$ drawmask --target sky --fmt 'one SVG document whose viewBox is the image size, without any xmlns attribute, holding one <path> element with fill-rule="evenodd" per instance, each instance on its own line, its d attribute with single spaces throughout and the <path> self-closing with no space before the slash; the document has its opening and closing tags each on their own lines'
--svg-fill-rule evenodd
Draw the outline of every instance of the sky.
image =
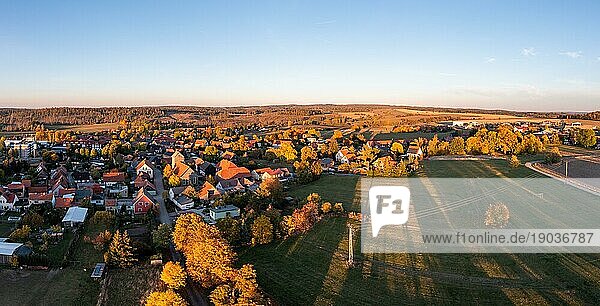
<svg viewBox="0 0 600 306">
<path fill-rule="evenodd" d="M 182 105 L 221 106 L 277 104 L 360 103 L 461 107 L 534 111 L 594 111 L 600 108 L 600 1 L 228 1 L 0 1 L 0 107 L 108 106 Z"/>
</svg>

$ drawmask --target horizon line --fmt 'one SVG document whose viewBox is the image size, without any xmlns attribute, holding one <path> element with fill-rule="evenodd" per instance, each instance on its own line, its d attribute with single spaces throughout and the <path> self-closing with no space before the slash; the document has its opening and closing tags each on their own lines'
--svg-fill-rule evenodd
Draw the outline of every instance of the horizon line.
<svg viewBox="0 0 600 306">
<path fill-rule="evenodd" d="M 93 109 L 112 108 L 135 108 L 152 107 L 156 108 L 165 107 L 187 107 L 210 108 L 225 108 L 223 109 L 238 108 L 264 107 L 277 106 L 354 106 L 383 106 L 394 107 L 417 108 L 436 108 L 450 110 L 497 111 L 524 113 L 564 114 L 562 113 L 583 114 L 592 113 L 600 111 L 600 110 L 580 111 L 564 110 L 542 111 L 496 108 L 474 107 L 448 106 L 434 105 L 404 104 L 367 103 L 276 103 L 265 103 L 267 104 L 231 105 L 226 106 L 210 105 L 184 104 L 145 104 L 125 106 L 103 105 L 96 106 L 80 105 L 68 105 L 46 106 L 35 107 L 29 106 L 0 106 L 0 109 L 35 110 L 66 108 Z"/>
</svg>

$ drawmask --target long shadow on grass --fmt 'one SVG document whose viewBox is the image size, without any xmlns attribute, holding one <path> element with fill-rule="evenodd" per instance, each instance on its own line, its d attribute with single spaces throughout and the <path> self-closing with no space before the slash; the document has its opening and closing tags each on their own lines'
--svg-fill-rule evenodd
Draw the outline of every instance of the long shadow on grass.
<svg viewBox="0 0 600 306">
<path fill-rule="evenodd" d="M 320 221 L 309 233 L 281 241 L 277 241 L 267 245 L 253 247 L 241 251 L 239 255 L 240 262 L 253 264 L 257 272 L 257 278 L 260 286 L 264 290 L 278 302 L 285 305 L 311 305 L 317 303 L 317 298 L 322 297 L 328 292 L 322 290 L 331 284 L 332 278 L 330 267 L 334 259 L 334 251 L 340 244 L 346 232 L 345 218 L 327 218 Z"/>
</svg>

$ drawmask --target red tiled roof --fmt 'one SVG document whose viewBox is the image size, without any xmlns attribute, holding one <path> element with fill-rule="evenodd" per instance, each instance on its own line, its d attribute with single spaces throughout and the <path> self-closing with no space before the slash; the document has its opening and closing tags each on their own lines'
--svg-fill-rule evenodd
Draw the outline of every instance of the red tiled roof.
<svg viewBox="0 0 600 306">
<path fill-rule="evenodd" d="M 230 180 L 228 179 L 238 178 L 251 177 L 250 171 L 246 168 L 244 167 L 236 167 L 234 168 L 229 168 L 223 169 L 217 172 L 217 176 L 224 180 Z"/>
<path fill-rule="evenodd" d="M 29 188 L 29 192 L 32 193 L 45 193 L 48 189 L 47 187 L 43 186 L 32 186 Z"/>
<path fill-rule="evenodd" d="M 53 197 L 53 194 L 43 193 L 30 193 L 29 196 L 29 200 L 40 201 L 51 201 Z"/>
<path fill-rule="evenodd" d="M 103 176 L 103 181 L 106 182 L 124 182 L 125 180 L 125 174 L 122 172 L 110 172 L 108 173 L 104 173 Z"/>
<path fill-rule="evenodd" d="M 222 159 L 217 165 L 217 169 L 221 169 L 221 170 L 229 168 L 237 168 L 237 166 L 232 162 L 226 159 Z"/>
<path fill-rule="evenodd" d="M 71 207 L 73 202 L 73 198 L 56 198 L 55 201 L 55 207 L 58 208 L 66 208 Z"/>
<path fill-rule="evenodd" d="M 70 188 L 68 189 L 61 189 L 58 191 L 58 195 L 59 197 L 63 197 L 64 195 L 71 194 L 76 192 L 76 189 L 74 188 Z"/>
</svg>

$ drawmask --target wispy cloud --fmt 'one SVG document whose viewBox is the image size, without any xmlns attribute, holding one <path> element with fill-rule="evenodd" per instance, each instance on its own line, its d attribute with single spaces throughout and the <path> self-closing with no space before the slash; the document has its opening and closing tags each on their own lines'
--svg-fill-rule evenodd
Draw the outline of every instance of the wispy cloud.
<svg viewBox="0 0 600 306">
<path fill-rule="evenodd" d="M 486 62 L 488 63 L 492 63 L 496 62 L 496 58 L 494 57 L 488 57 L 487 59 L 486 57 Z"/>
<path fill-rule="evenodd" d="M 522 55 L 527 56 L 535 56 L 537 53 L 535 49 L 536 48 L 530 47 L 529 48 L 525 48 L 521 50 Z"/>
<path fill-rule="evenodd" d="M 337 22 L 337 20 L 333 19 L 331 20 L 327 20 L 316 22 L 315 21 L 314 25 L 323 25 L 332 24 Z"/>
<path fill-rule="evenodd" d="M 454 73 L 449 73 L 439 72 L 438 74 L 439 76 L 450 77 L 454 77 L 458 75 Z"/>
<path fill-rule="evenodd" d="M 574 59 L 576 58 L 578 58 L 582 57 L 582 52 L 580 51 L 568 51 L 564 52 L 561 52 L 558 54 L 563 55 Z"/>
</svg>

